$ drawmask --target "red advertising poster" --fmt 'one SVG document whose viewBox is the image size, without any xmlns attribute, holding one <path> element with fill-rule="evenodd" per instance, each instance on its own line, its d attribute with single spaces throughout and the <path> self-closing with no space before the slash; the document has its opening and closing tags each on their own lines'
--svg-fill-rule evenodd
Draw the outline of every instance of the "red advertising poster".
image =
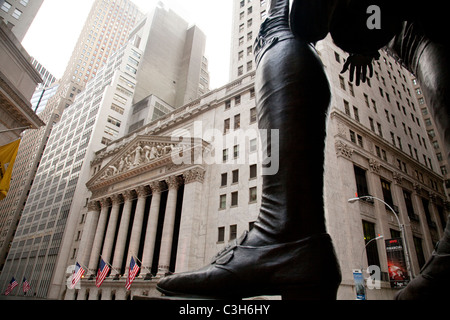
<svg viewBox="0 0 450 320">
<path fill-rule="evenodd" d="M 390 282 L 392 288 L 403 288 L 408 284 L 409 280 L 404 252 L 403 242 L 401 238 L 391 239 L 385 240 L 386 246 L 388 267 Z"/>
</svg>

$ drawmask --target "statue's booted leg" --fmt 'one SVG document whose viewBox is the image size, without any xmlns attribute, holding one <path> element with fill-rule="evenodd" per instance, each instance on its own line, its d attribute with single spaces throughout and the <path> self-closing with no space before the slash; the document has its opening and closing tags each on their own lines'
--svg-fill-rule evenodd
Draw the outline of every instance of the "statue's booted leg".
<svg viewBox="0 0 450 320">
<path fill-rule="evenodd" d="M 425 98 L 426 102 L 433 117 L 436 125 L 444 141 L 447 159 L 450 163 L 450 71 L 450 47 L 442 43 L 430 42 L 424 49 L 419 58 L 418 65 L 415 72 Z"/>
<path fill-rule="evenodd" d="M 406 288 L 398 292 L 395 298 L 397 300 L 426 300 L 433 301 L 446 299 L 447 301 L 449 295 L 450 277 L 449 271 L 450 265 L 450 220 L 448 220 L 444 235 L 437 245 L 431 256 L 422 269 L 421 269 L 420 274 L 409 283 Z"/>
<path fill-rule="evenodd" d="M 330 90 L 323 66 L 314 49 L 311 45 L 294 37 L 289 27 L 289 0 L 272 0 L 268 18 L 262 25 L 255 49 L 255 54 L 258 65 L 255 84 L 260 129 L 272 133 L 268 135 L 262 134 L 262 145 L 269 149 L 263 170 L 269 174 L 264 176 L 260 214 L 252 229 L 215 257 L 212 263 L 201 270 L 173 275 L 162 279 L 156 288 L 167 295 L 198 297 L 240 298 L 264 295 L 282 295 L 283 299 L 335 299 L 341 276 L 339 267 L 330 236 L 326 233 L 323 196 L 323 180 L 326 118 L 330 102 Z"/>
<path fill-rule="evenodd" d="M 447 38 L 440 42 L 433 41 L 425 36 L 423 26 L 413 23 L 405 23 L 403 31 L 391 44 L 391 49 L 404 60 L 409 69 L 416 75 L 430 112 L 434 119 L 436 125 L 443 138 L 444 148 L 447 152 L 446 157 L 450 162 L 450 49 Z M 419 299 L 434 300 L 447 298 L 450 285 L 450 220 L 448 220 L 443 236 L 437 245 L 432 255 L 416 278 L 412 280 L 408 286 L 397 294 L 396 299 L 401 300 L 415 300 Z M 407 46 L 412 43 L 413 47 Z"/>
</svg>

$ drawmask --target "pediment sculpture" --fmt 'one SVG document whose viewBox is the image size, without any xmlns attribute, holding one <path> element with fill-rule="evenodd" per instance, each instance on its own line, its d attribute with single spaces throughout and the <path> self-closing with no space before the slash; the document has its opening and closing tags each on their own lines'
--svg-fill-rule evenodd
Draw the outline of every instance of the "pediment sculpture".
<svg viewBox="0 0 450 320">
<path fill-rule="evenodd" d="M 183 147 L 172 143 L 152 142 L 148 141 L 147 142 L 141 141 L 132 147 L 127 149 L 119 158 L 114 160 L 109 163 L 103 173 L 98 180 L 102 181 L 146 164 L 156 161 L 165 157 L 171 157 L 174 152 L 182 152 Z"/>
</svg>

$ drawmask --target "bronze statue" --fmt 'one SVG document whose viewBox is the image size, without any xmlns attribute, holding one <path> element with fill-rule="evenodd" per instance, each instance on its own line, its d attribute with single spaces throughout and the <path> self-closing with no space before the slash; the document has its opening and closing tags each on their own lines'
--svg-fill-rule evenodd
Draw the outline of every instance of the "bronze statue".
<svg viewBox="0 0 450 320">
<path fill-rule="evenodd" d="M 439 1 L 431 0 L 425 4 L 418 1 L 400 0 L 395 1 L 379 0 L 294 0 L 290 18 L 292 30 L 296 36 L 310 42 L 321 40 L 330 32 L 335 44 L 350 54 L 343 68 L 343 72 L 350 71 L 350 81 L 356 76 L 356 84 L 366 80 L 367 72 L 372 73 L 372 61 L 379 57 L 378 50 L 385 47 L 411 72 L 416 76 L 436 124 L 443 137 L 448 160 L 450 157 L 450 96 L 449 92 L 450 82 L 450 38 L 446 32 L 448 30 L 446 12 Z M 397 294 L 396 299 L 400 300 L 419 299 L 442 299 L 448 296 L 447 288 L 450 284 L 450 222 L 447 222 L 443 237 L 436 247 L 431 257 L 417 277 L 403 290 Z M 368 8 L 376 5 L 381 15 L 381 23 L 379 28 L 367 28 Z"/>
<path fill-rule="evenodd" d="M 261 295 L 282 295 L 283 299 L 335 299 L 341 279 L 341 274 L 330 236 L 326 233 L 323 197 L 323 173 L 326 120 L 331 97 L 329 85 L 321 62 L 314 49 L 314 44 L 330 33 L 335 43 L 350 54 L 342 72 L 349 70 L 351 81 L 355 76 L 357 84 L 371 76 L 373 60 L 379 58 L 378 50 L 386 46 L 417 76 L 437 123 L 445 134 L 446 148 L 450 150 L 449 117 L 448 40 L 442 37 L 441 23 L 432 18 L 433 10 L 413 8 L 411 1 L 363 0 L 294 0 L 290 11 L 289 0 L 271 0 L 267 18 L 262 24 L 255 46 L 255 57 L 257 64 L 255 87 L 260 129 L 279 130 L 279 150 L 280 168 L 277 174 L 263 177 L 262 203 L 259 217 L 253 228 L 216 256 L 210 264 L 201 270 L 164 277 L 158 284 L 157 289 L 167 295 L 204 298 L 242 298 Z M 425 297 L 434 292 L 440 293 L 449 283 L 450 228 L 448 224 L 444 237 L 424 270 L 425 274 L 418 277 L 398 295 L 399 299 L 413 299 Z M 368 28 L 367 8 L 375 4 L 382 14 L 381 28 Z M 271 138 L 261 142 L 270 149 Z M 443 281 L 442 286 L 429 277 Z"/>
</svg>

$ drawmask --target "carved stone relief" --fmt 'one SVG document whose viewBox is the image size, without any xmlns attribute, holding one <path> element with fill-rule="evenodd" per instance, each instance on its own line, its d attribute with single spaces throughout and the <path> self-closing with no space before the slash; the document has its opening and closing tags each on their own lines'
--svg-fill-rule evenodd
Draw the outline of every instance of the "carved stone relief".
<svg viewBox="0 0 450 320">
<path fill-rule="evenodd" d="M 155 182 L 151 182 L 149 185 L 153 194 L 157 193 L 161 193 L 164 189 L 164 184 L 159 181 L 153 181 Z"/>
<path fill-rule="evenodd" d="M 205 178 L 205 170 L 204 170 L 200 168 L 195 168 L 188 171 L 183 174 L 185 180 L 185 184 L 188 184 L 194 182 L 198 182 L 196 181 L 203 183 Z"/>
<path fill-rule="evenodd" d="M 346 144 L 341 141 L 337 141 L 335 145 L 336 150 L 336 154 L 339 156 L 343 156 L 348 158 L 351 159 L 353 154 L 354 150 L 351 148 Z"/>
<path fill-rule="evenodd" d="M 143 142 L 139 142 L 134 148 L 132 148 L 119 159 L 113 163 L 109 165 L 104 174 L 98 179 L 101 181 L 111 178 L 122 173 L 159 159 L 170 155 L 174 152 L 180 151 L 181 153 L 182 148 L 170 143 Z"/>
<path fill-rule="evenodd" d="M 369 167 L 372 173 L 373 172 L 378 174 L 380 173 L 381 165 L 374 159 L 370 159 L 369 162 Z"/>
<path fill-rule="evenodd" d="M 400 185 L 402 185 L 403 180 L 403 176 L 400 174 L 396 172 L 393 173 L 393 178 L 395 182 L 395 184 Z"/>
<path fill-rule="evenodd" d="M 419 194 L 421 193 L 422 188 L 418 183 L 414 183 L 413 188 L 416 193 Z"/>
<path fill-rule="evenodd" d="M 167 177 L 166 182 L 168 186 L 169 190 L 175 189 L 175 190 L 179 188 L 183 183 L 182 179 L 180 177 L 176 176 L 172 176 L 168 178 Z"/>
<path fill-rule="evenodd" d="M 88 212 L 99 212 L 100 210 L 100 205 L 98 201 L 90 201 L 88 204 Z"/>
</svg>

